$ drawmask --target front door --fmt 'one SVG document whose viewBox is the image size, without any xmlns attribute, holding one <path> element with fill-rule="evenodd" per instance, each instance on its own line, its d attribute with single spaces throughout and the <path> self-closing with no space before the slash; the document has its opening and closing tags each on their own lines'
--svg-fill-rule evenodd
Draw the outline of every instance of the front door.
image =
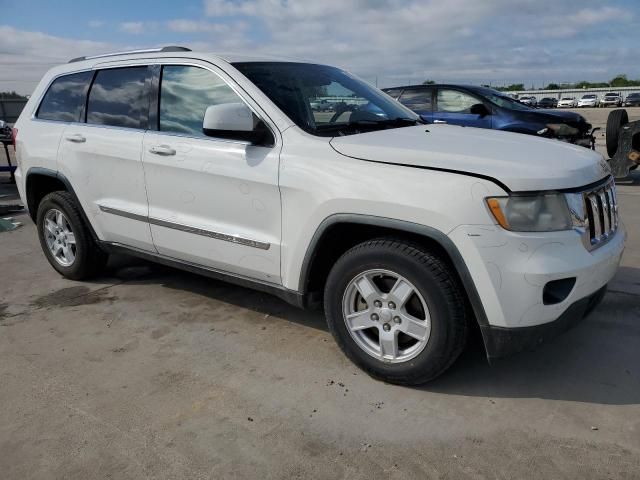
<svg viewBox="0 0 640 480">
<path fill-rule="evenodd" d="M 443 123 L 480 128 L 492 128 L 492 115 L 480 115 L 471 113 L 471 106 L 484 103 L 481 99 L 467 92 L 461 90 L 446 88 L 438 88 L 436 98 L 436 103 L 433 116 L 433 123 Z"/>
<path fill-rule="evenodd" d="M 279 139 L 274 147 L 254 146 L 246 142 L 207 137 L 203 134 L 202 127 L 205 110 L 210 105 L 244 102 L 211 65 L 163 65 L 159 73 L 158 119 L 146 134 L 143 143 L 143 159 L 149 203 L 149 220 L 155 246 L 162 255 L 214 269 L 276 284 L 280 284 L 280 254 L 281 210 L 278 183 Z"/>
</svg>

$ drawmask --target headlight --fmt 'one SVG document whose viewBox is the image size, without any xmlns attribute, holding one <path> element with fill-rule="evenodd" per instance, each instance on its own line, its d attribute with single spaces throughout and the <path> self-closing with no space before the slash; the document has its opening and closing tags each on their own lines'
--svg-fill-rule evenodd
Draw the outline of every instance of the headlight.
<svg viewBox="0 0 640 480">
<path fill-rule="evenodd" d="M 486 199 L 489 209 L 496 220 L 502 227 L 508 230 L 522 232 L 537 232 L 570 230 L 575 226 L 565 196 L 561 194 L 541 194 L 529 196 L 490 197 Z"/>
</svg>

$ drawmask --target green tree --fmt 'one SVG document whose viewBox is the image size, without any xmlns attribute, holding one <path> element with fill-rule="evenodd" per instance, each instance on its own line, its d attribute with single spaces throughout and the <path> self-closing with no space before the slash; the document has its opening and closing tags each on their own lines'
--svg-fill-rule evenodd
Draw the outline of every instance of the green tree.
<svg viewBox="0 0 640 480">
<path fill-rule="evenodd" d="M 14 91 L 10 91 L 12 92 L 0 92 L 0 99 L 21 99 L 25 100 L 28 98 L 24 96 L 19 94 Z"/>
</svg>

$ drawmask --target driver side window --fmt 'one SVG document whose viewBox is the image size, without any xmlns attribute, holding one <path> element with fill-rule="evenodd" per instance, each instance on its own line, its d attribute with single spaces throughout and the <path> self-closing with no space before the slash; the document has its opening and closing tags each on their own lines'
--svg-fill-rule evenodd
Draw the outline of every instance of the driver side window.
<svg viewBox="0 0 640 480">
<path fill-rule="evenodd" d="M 479 103 L 483 103 L 479 99 L 466 93 L 457 90 L 447 89 L 439 89 L 437 93 L 437 111 L 440 112 L 468 114 L 472 106 Z"/>
</svg>

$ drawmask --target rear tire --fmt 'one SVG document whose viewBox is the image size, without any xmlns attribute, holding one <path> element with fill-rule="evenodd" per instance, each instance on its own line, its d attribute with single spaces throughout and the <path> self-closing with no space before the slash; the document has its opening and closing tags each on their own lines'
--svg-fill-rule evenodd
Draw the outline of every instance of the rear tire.
<svg viewBox="0 0 640 480">
<path fill-rule="evenodd" d="M 628 115 L 625 109 L 612 110 L 608 116 L 606 128 L 606 146 L 609 157 L 613 157 L 617 151 L 618 147 L 619 138 L 622 127 L 628 123 Z"/>
<path fill-rule="evenodd" d="M 419 385 L 436 378 L 451 366 L 465 347 L 468 333 L 465 300 L 456 276 L 443 260 L 419 246 L 392 239 L 380 239 L 361 243 L 345 253 L 334 265 L 326 282 L 324 296 L 324 308 L 330 330 L 342 350 L 356 365 L 375 378 L 400 385 Z"/>
<path fill-rule="evenodd" d="M 83 280 L 94 276 L 103 270 L 108 259 L 108 255 L 96 244 L 89 229 L 83 220 L 78 206 L 70 193 L 63 191 L 51 192 L 43 198 L 39 205 L 36 219 L 38 235 L 44 254 L 53 268 L 65 277 L 74 280 Z"/>
</svg>

